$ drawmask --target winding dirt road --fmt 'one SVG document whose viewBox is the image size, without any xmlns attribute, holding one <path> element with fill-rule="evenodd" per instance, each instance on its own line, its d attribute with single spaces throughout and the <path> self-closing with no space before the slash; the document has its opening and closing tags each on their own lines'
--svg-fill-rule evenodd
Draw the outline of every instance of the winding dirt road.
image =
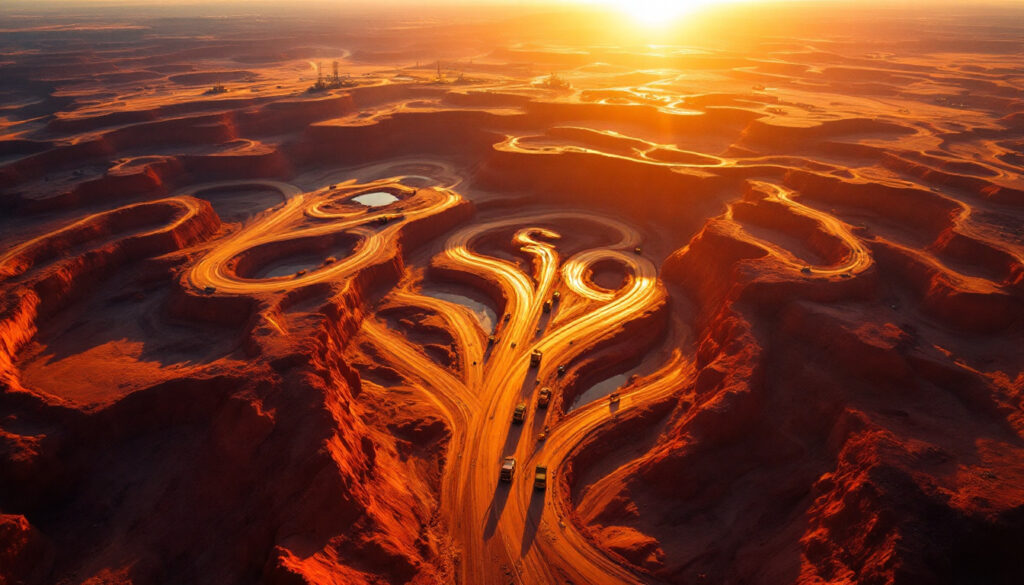
<svg viewBox="0 0 1024 585">
<path fill-rule="evenodd" d="M 599 549 L 573 521 L 572 505 L 561 475 L 563 464 L 583 440 L 629 410 L 653 405 L 688 387 L 694 367 L 678 350 L 650 376 L 630 382 L 616 406 L 599 399 L 565 414 L 565 384 L 576 374 L 572 369 L 600 346 L 626 339 L 626 325 L 664 307 L 668 297 L 654 264 L 636 251 L 642 240 L 635 228 L 613 218 L 576 211 L 549 211 L 518 214 L 481 221 L 457 230 L 431 262 L 438 269 L 465 274 L 469 281 L 486 281 L 504 314 L 495 327 L 493 343 L 467 307 L 424 295 L 414 281 L 390 293 L 384 305 L 417 307 L 441 316 L 452 336 L 462 367 L 444 367 L 378 317 L 364 319 L 360 334 L 379 359 L 381 355 L 446 419 L 452 433 L 442 479 L 441 509 L 454 543 L 453 569 L 457 582 L 469 585 L 496 583 L 584 583 L 635 584 L 655 582 Z M 351 182 L 308 193 L 286 184 L 262 182 L 258 186 L 277 188 L 285 198 L 284 205 L 261 216 L 219 243 L 195 264 L 186 277 L 188 285 L 217 294 L 245 294 L 286 290 L 341 278 L 395 255 L 402 229 L 466 202 L 450 188 L 410 188 L 387 179 L 360 185 Z M 354 235 L 359 241 L 349 256 L 291 276 L 248 279 L 237 274 L 237 259 L 262 247 L 340 234 Z M 769 183 L 754 183 L 772 198 L 815 220 L 849 247 L 849 255 L 838 265 L 812 268 L 814 275 L 864 271 L 872 261 L 865 247 L 842 222 L 793 200 L 789 191 Z M 575 229 L 585 223 L 607 243 L 562 257 L 559 247 L 564 229 Z M 627 275 L 619 290 L 602 289 L 592 279 L 596 266 L 620 265 Z M 348 201 L 359 194 L 385 188 L 400 200 L 381 208 L 361 208 Z M 478 251 L 508 236 L 508 249 L 527 265 Z M 511 484 L 499 482 L 499 465 L 506 455 L 516 457 L 519 468 Z M 796 270 L 804 265 L 791 254 L 749 236 Z M 533 470 L 545 464 L 551 473 L 547 490 L 534 490 Z M 548 409 L 537 408 L 536 392 L 550 386 L 556 397 Z M 512 425 L 513 411 L 520 402 L 528 404 L 525 423 Z M 530 366 L 531 352 L 542 351 L 540 367 Z M 547 312 L 545 306 L 557 291 L 561 299 Z M 199 188 L 238 187 L 242 183 L 220 183 Z M 538 433 L 546 426 L 550 428 L 543 440 Z"/>
<path fill-rule="evenodd" d="M 460 583 L 503 583 L 511 573 L 517 582 L 556 582 L 555 575 L 573 575 L 578 582 L 607 582 L 613 574 L 622 583 L 637 583 L 642 581 L 595 549 L 571 524 L 559 520 L 565 513 L 559 481 L 552 481 L 548 493 L 533 490 L 533 467 L 546 463 L 556 478 L 559 464 L 585 434 L 608 419 L 607 407 L 595 404 L 562 418 L 554 409 L 536 409 L 535 392 L 543 386 L 559 389 L 558 365 L 571 363 L 599 343 L 623 334 L 622 325 L 662 305 L 667 298 L 652 262 L 632 252 L 641 235 L 622 222 L 592 214 L 562 211 L 510 217 L 476 224 L 458 231 L 448 240 L 444 252 L 434 259 L 435 266 L 466 273 L 498 285 L 504 300 L 505 319 L 495 329 L 496 342 L 488 350 L 480 344 L 486 335 L 463 307 L 406 290 L 393 295 L 392 302 L 431 309 L 447 319 L 459 347 L 466 351 L 464 376 L 460 380 L 427 358 L 398 333 L 383 328 L 379 322 L 368 321 L 363 330 L 381 354 L 396 356 L 392 365 L 416 383 L 449 420 L 454 432 L 442 488 L 442 507 L 454 538 L 462 550 L 458 574 Z M 607 247 L 582 251 L 562 263 L 555 243 L 561 238 L 554 225 L 590 221 L 614 237 Z M 526 274 L 515 263 L 473 251 L 478 240 L 495 230 L 513 231 L 512 243 L 532 264 L 532 274 Z M 676 368 L 676 375 L 661 376 L 657 384 L 635 388 L 620 407 L 634 407 L 676 390 L 684 368 Z M 590 280 L 591 267 L 597 262 L 619 262 L 630 274 L 624 286 L 618 291 L 603 290 Z M 511 485 L 499 483 L 498 468 L 504 456 L 515 456 L 521 465 Z M 509 424 L 518 402 L 528 402 L 530 411 L 522 427 Z M 544 352 L 541 366 L 532 372 L 529 359 L 534 348 Z M 562 299 L 547 318 L 543 306 L 559 290 Z M 532 502 L 545 502 L 541 518 L 530 516 Z M 552 428 L 547 440 L 540 440 L 536 432 L 547 423 Z M 540 538 L 536 538 L 539 523 L 549 527 Z M 559 318 L 563 308 L 573 313 L 569 319 Z M 561 525 L 561 537 L 549 528 Z"/>
<path fill-rule="evenodd" d="M 220 243 L 194 265 L 187 275 L 188 282 L 198 289 L 237 294 L 288 290 L 348 276 L 357 270 L 392 255 L 396 249 L 398 236 L 408 223 L 431 217 L 460 203 L 462 199 L 452 191 L 442 188 L 415 189 L 397 186 L 389 178 L 352 188 L 351 183 L 337 186 L 338 195 L 333 194 L 334 189 L 324 189 L 304 194 L 296 187 L 278 182 L 256 182 L 222 183 L 203 185 L 196 190 L 208 190 L 212 188 L 256 184 L 280 190 L 286 199 L 284 206 L 264 216 Z M 295 276 L 258 279 L 240 277 L 234 269 L 235 260 L 242 255 L 264 245 L 344 233 L 354 235 L 359 240 L 352 254 L 337 261 Z M 392 207 L 378 209 L 344 206 L 347 199 L 387 186 L 403 201 L 400 214 Z M 315 221 L 312 225 L 304 225 L 306 217 Z"/>
<path fill-rule="evenodd" d="M 496 325 L 494 347 L 482 350 L 483 331 L 464 307 L 404 290 L 393 295 L 391 302 L 429 309 L 445 318 L 467 365 L 461 380 L 431 360 L 399 334 L 371 321 L 364 329 L 381 355 L 395 355 L 393 366 L 415 382 L 448 419 L 454 431 L 442 487 L 443 513 L 462 552 L 457 573 L 459 583 L 612 583 L 633 584 L 654 582 L 649 576 L 636 574 L 598 548 L 571 520 L 571 502 L 559 477 L 561 466 L 583 439 L 623 412 L 656 403 L 686 388 L 694 369 L 678 350 L 656 373 L 629 385 L 614 409 L 601 399 L 567 413 L 536 408 L 535 392 L 546 385 L 558 394 L 563 380 L 556 371 L 559 365 L 572 363 L 602 342 L 621 334 L 623 325 L 664 304 L 667 298 L 653 263 L 632 251 L 641 241 L 640 234 L 623 222 L 593 214 L 566 211 L 518 215 L 475 224 L 456 232 L 432 263 L 440 268 L 463 272 L 499 287 L 507 320 Z M 813 274 L 822 276 L 864 271 L 871 263 L 870 253 L 846 225 L 830 216 L 792 200 L 790 191 L 772 184 L 755 182 L 773 198 L 814 219 L 848 246 L 849 255 L 837 265 L 810 268 Z M 588 221 L 616 237 L 607 246 L 581 251 L 563 261 L 559 255 L 557 224 Z M 529 275 L 512 262 L 473 251 L 482 237 L 500 230 L 502 234 L 513 230 L 512 243 L 533 265 Z M 605 290 L 589 280 L 596 263 L 616 262 L 630 273 L 620 290 Z M 515 456 L 519 468 L 511 486 L 499 482 L 498 469 L 504 456 Z M 533 469 L 546 464 L 552 477 L 546 492 L 533 489 Z M 769 245 L 769 252 L 799 271 L 805 265 L 788 252 Z M 510 423 L 518 402 L 528 403 L 528 414 L 522 427 Z M 549 318 L 544 315 L 543 304 L 558 290 L 562 298 Z M 544 353 L 540 367 L 534 373 L 529 361 L 534 348 Z M 550 426 L 546 440 L 539 439 L 537 430 Z"/>
</svg>

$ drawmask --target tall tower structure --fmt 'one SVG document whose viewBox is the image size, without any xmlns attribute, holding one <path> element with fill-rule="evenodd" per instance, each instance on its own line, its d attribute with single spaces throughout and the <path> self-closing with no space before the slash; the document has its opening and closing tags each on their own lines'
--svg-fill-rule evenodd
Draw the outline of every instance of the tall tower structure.
<svg viewBox="0 0 1024 585">
<path fill-rule="evenodd" d="M 335 83 L 340 82 L 339 69 L 339 64 L 337 60 L 332 62 L 333 74 L 333 80 Z"/>
</svg>

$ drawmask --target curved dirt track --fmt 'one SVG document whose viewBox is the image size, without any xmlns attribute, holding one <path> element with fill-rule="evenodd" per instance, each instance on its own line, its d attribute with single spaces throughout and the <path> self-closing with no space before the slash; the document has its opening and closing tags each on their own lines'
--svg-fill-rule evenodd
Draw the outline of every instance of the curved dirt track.
<svg viewBox="0 0 1024 585">
<path fill-rule="evenodd" d="M 385 352 L 396 357 L 393 366 L 418 381 L 432 400 L 443 405 L 451 427 L 457 431 L 448 450 L 456 457 L 445 465 L 441 504 L 448 512 L 454 539 L 462 550 L 461 583 L 496 582 L 494 554 L 523 581 L 545 581 L 558 570 L 589 580 L 618 573 L 627 582 L 636 582 L 588 546 L 578 534 L 571 541 L 581 550 L 569 558 L 547 538 L 537 539 L 537 550 L 525 546 L 526 556 L 519 553 L 528 528 L 535 531 L 537 523 L 565 527 L 569 534 L 576 533 L 557 516 L 555 503 L 546 505 L 543 518 L 526 519 L 532 491 L 531 464 L 543 462 L 549 450 L 564 457 L 584 419 L 592 426 L 604 419 L 599 408 L 582 409 L 563 420 L 535 407 L 535 394 L 542 386 L 558 387 L 557 365 L 568 363 L 595 344 L 613 335 L 619 326 L 656 309 L 666 300 L 652 263 L 631 252 L 640 235 L 623 223 L 580 212 L 555 212 L 485 221 L 456 233 L 446 243 L 444 252 L 434 260 L 438 265 L 471 274 L 493 283 L 501 289 L 508 320 L 499 324 L 495 343 L 481 356 L 480 327 L 449 303 L 406 293 L 396 295 L 392 302 L 429 307 L 448 319 L 467 351 L 465 380 L 459 380 L 416 353 L 407 342 L 371 323 L 365 328 L 369 338 Z M 559 234 L 543 225 L 564 219 L 600 221 L 621 239 L 607 249 L 583 251 L 562 264 L 555 245 Z M 530 260 L 535 270 L 527 274 L 508 261 L 473 252 L 473 244 L 484 232 L 515 227 L 514 243 Z M 593 262 L 610 259 L 622 263 L 631 272 L 626 284 L 620 291 L 597 291 L 582 276 Z M 565 292 L 558 306 L 580 300 L 589 303 L 585 314 L 537 334 L 543 305 L 557 289 Z M 500 485 L 496 471 L 503 456 L 516 456 L 522 464 L 512 486 Z M 513 410 L 520 400 L 530 404 L 531 413 L 520 428 L 509 426 Z M 545 414 L 554 419 L 549 438 L 540 441 L 534 431 Z M 631 393 L 629 401 L 659 398 L 660 394 L 656 390 Z M 536 348 L 544 354 L 539 368 L 530 368 L 530 353 Z M 658 384 L 662 393 L 675 387 L 670 377 Z M 558 459 L 549 463 L 553 477 L 559 477 Z M 553 483 L 549 498 L 564 497 Z"/>
<path fill-rule="evenodd" d="M 507 320 L 496 325 L 494 346 L 487 344 L 479 324 L 459 305 L 403 290 L 393 293 L 387 305 L 425 308 L 447 320 L 462 355 L 464 367 L 461 379 L 417 351 L 413 345 L 375 321 L 367 321 L 363 331 L 380 355 L 392 355 L 391 366 L 417 383 L 424 395 L 440 408 L 453 431 L 442 484 L 442 504 L 452 528 L 452 537 L 462 554 L 458 574 L 461 583 L 501 582 L 501 571 L 512 573 L 518 582 L 650 583 L 652 578 L 629 571 L 598 548 L 571 519 L 573 508 L 560 473 L 564 463 L 585 437 L 620 414 L 664 401 L 685 386 L 694 369 L 677 350 L 657 372 L 630 386 L 614 406 L 598 399 L 565 415 L 536 407 L 536 392 L 543 387 L 559 388 L 563 379 L 555 371 L 617 334 L 624 324 L 660 310 L 667 299 L 653 264 L 633 250 L 642 240 L 641 234 L 623 222 L 585 212 L 556 211 L 483 221 L 455 233 L 432 262 L 435 266 L 477 277 L 499 288 Z M 871 265 L 870 253 L 839 221 L 792 201 L 786 189 L 765 183 L 753 183 L 840 236 L 851 251 L 842 264 L 809 268 L 814 275 L 857 274 Z M 559 232 L 548 227 L 562 221 L 590 221 L 616 237 L 609 246 L 581 251 L 562 261 L 558 252 Z M 512 245 L 528 259 L 529 273 L 509 261 L 472 251 L 483 235 L 500 230 L 512 233 Z M 588 280 L 595 262 L 617 262 L 630 273 L 620 290 L 604 290 Z M 516 456 L 520 468 L 511 486 L 499 482 L 497 471 L 504 456 Z M 546 465 L 553 479 L 546 492 L 534 489 L 531 470 L 538 465 Z M 525 401 L 529 412 L 521 428 L 510 422 L 515 405 Z M 783 250 L 768 248 L 795 271 L 805 267 Z M 543 325 L 543 305 L 557 289 L 562 295 Z M 534 349 L 542 351 L 541 366 L 530 367 L 530 354 Z M 561 320 L 559 313 L 567 307 L 572 315 Z M 543 439 L 536 431 L 542 427 L 550 428 Z"/>
<path fill-rule="evenodd" d="M 234 237 L 218 246 L 196 264 L 188 274 L 189 283 L 202 291 L 211 286 L 214 290 L 237 294 L 257 294 L 264 291 L 280 291 L 332 280 L 352 273 L 388 255 L 394 255 L 397 249 L 396 238 L 405 222 L 413 222 L 454 207 L 461 199 L 449 190 L 426 190 L 404 189 L 400 192 L 409 199 L 410 205 L 404 207 L 399 215 L 394 210 L 367 212 L 361 210 L 329 211 L 325 207 L 374 189 L 374 184 L 361 185 L 357 192 L 347 193 L 343 184 L 338 196 L 323 200 L 315 194 L 308 196 L 295 187 L 278 183 L 261 183 L 281 190 L 287 199 L 285 205 L 247 226 Z M 355 252 L 339 261 L 302 275 L 270 281 L 241 278 L 227 267 L 230 261 L 254 247 L 290 240 L 328 235 L 341 232 L 349 232 L 359 237 Z M 302 220 L 306 215 L 317 222 L 307 227 L 291 227 Z M 198 190 L 230 185 L 203 185 Z"/>
</svg>

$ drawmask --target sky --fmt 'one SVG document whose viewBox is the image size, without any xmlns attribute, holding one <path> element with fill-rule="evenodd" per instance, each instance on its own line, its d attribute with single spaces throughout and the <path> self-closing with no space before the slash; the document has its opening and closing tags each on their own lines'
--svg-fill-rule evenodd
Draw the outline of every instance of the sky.
<svg viewBox="0 0 1024 585">
<path fill-rule="evenodd" d="M 142 12 L 151 14 L 187 10 L 196 16 L 240 9 L 239 13 L 293 13 L 296 7 L 304 6 L 314 11 L 322 9 L 334 14 L 370 11 L 381 13 L 403 7 L 427 9 L 432 6 L 454 8 L 480 9 L 486 7 L 502 7 L 549 11 L 554 9 L 592 6 L 598 9 L 619 11 L 640 21 L 652 24 L 674 20 L 700 9 L 710 7 L 728 9 L 746 4 L 791 4 L 801 3 L 864 9 L 876 5 L 887 10 L 927 6 L 944 7 L 962 12 L 977 7 L 1018 7 L 1024 10 L 1024 0 L 0 0 L 0 12 L 14 13 L 51 12 L 69 8 L 137 7 Z"/>
<path fill-rule="evenodd" d="M 41 5 L 53 4 L 76 5 L 190 5 L 235 4 L 247 5 L 258 4 L 307 4 L 361 6 L 397 6 L 408 5 L 425 6 L 442 4 L 447 5 L 534 5 L 551 6 L 555 4 L 584 4 L 599 5 L 618 4 L 641 5 L 660 5 L 665 6 L 700 3 L 713 5 L 742 2 L 769 2 L 774 0 L 3 0 L 2 4 Z M 888 6 L 937 5 L 957 6 L 974 5 L 1024 5 L 1024 0 L 783 0 L 788 3 L 796 2 L 843 3 L 856 5 L 873 4 Z"/>
</svg>

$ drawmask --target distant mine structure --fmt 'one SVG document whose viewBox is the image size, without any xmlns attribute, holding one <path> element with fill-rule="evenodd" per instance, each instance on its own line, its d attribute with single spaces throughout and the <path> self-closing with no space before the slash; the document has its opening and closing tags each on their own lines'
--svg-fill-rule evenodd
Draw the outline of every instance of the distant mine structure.
<svg viewBox="0 0 1024 585">
<path fill-rule="evenodd" d="M 547 89 L 560 90 L 567 90 L 572 88 L 572 85 L 565 79 L 553 72 L 549 76 L 538 84 L 539 86 Z"/>
<path fill-rule="evenodd" d="M 454 79 L 446 75 L 440 60 L 436 60 L 436 75 L 431 79 L 430 83 L 439 84 L 463 84 L 476 82 L 477 80 L 466 76 L 463 71 L 456 69 L 457 74 Z M 452 74 L 451 69 L 447 73 Z"/>
<path fill-rule="evenodd" d="M 318 62 L 316 66 L 317 74 L 317 81 L 307 90 L 310 92 L 316 92 L 334 89 L 352 87 L 356 86 L 357 82 L 348 74 L 341 75 L 339 69 L 339 61 L 332 61 L 332 75 L 324 77 L 322 64 Z"/>
<path fill-rule="evenodd" d="M 209 89 L 205 92 L 206 94 L 213 95 L 227 93 L 228 89 L 222 84 L 216 84 Z"/>
<path fill-rule="evenodd" d="M 431 81 L 432 83 L 443 84 L 452 83 L 446 76 L 444 70 L 443 72 L 441 61 L 437 59 L 436 66 L 436 73 L 435 77 Z M 460 73 L 460 78 L 462 77 Z"/>
</svg>

